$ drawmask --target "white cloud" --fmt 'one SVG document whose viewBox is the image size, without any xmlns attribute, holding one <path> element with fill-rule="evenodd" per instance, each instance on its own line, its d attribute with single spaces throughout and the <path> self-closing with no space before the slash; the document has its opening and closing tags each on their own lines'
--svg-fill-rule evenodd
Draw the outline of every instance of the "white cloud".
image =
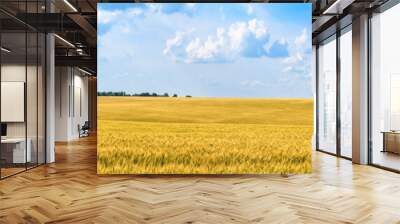
<svg viewBox="0 0 400 224">
<path fill-rule="evenodd" d="M 302 34 L 301 35 L 296 37 L 294 42 L 296 47 L 300 48 L 302 46 L 306 43 L 307 39 L 307 31 L 305 27 L 302 31 Z"/>
<path fill-rule="evenodd" d="M 193 28 L 192 30 L 184 31 L 178 31 L 173 38 L 168 39 L 166 42 L 166 46 L 163 52 L 164 55 L 168 55 L 170 56 L 176 61 L 182 60 L 186 53 L 184 48 L 187 43 L 188 36 L 194 31 Z"/>
<path fill-rule="evenodd" d="M 151 13 L 158 13 L 162 11 L 162 4 L 156 3 L 147 3 L 149 4 L 145 4 L 148 6 L 150 14 Z"/>
<path fill-rule="evenodd" d="M 263 21 L 257 20 L 258 19 L 253 19 L 247 22 L 239 22 L 232 24 L 229 28 L 228 35 L 230 39 L 231 48 L 237 50 L 235 49 L 240 50 L 241 47 L 243 47 L 244 43 L 249 36 L 254 36 L 256 40 L 257 39 L 260 39 L 264 37 L 267 37 L 267 29 Z"/>
<path fill-rule="evenodd" d="M 192 9 L 195 8 L 196 4 L 197 3 L 185 3 L 185 5 L 188 9 Z"/>
<path fill-rule="evenodd" d="M 286 66 L 282 71 L 286 73 L 308 73 L 307 64 L 309 64 L 309 63 L 306 59 L 304 52 L 302 52 L 296 51 L 296 52 L 283 60 L 283 62 Z"/>
<path fill-rule="evenodd" d="M 98 22 L 103 24 L 107 24 L 113 21 L 119 16 L 121 15 L 122 11 L 118 10 L 109 11 L 107 10 L 99 10 L 98 13 Z"/>
<path fill-rule="evenodd" d="M 129 8 L 131 9 L 123 10 L 109 10 L 99 9 L 98 14 L 98 22 L 102 24 L 108 24 L 113 22 L 123 15 L 124 15 L 124 18 L 128 18 L 137 16 L 143 14 L 143 12 L 141 9 L 137 8 Z"/>
<path fill-rule="evenodd" d="M 304 28 L 301 34 L 295 38 L 294 43 L 294 48 L 291 54 L 282 61 L 285 66 L 282 71 L 282 72 L 287 73 L 291 73 L 305 77 L 309 77 L 311 72 L 310 73 L 311 67 L 311 63 L 308 59 L 310 54 L 307 50 L 308 50 L 309 44 L 306 42 L 311 41 L 308 36 L 307 33 L 307 29 Z"/>
<path fill-rule="evenodd" d="M 240 84 L 243 86 L 250 87 L 265 87 L 266 85 L 265 83 L 259 80 L 246 80 L 244 82 L 243 80 Z"/>
<path fill-rule="evenodd" d="M 216 36 L 208 36 L 207 40 L 203 42 L 198 38 L 193 39 L 195 40 L 190 41 L 185 50 L 187 54 L 186 62 L 189 63 L 201 61 L 216 61 L 222 59 L 225 55 L 224 49 L 226 40 L 225 39 L 225 30 L 222 28 L 218 28 Z"/>
<path fill-rule="evenodd" d="M 254 9 L 251 4 L 248 4 L 247 7 L 247 11 L 246 9 L 247 14 L 251 15 L 252 14 L 254 13 Z"/>
<path fill-rule="evenodd" d="M 277 57 L 283 57 L 287 54 L 285 49 L 287 46 L 286 42 L 279 41 L 273 44 L 273 47 L 269 49 L 266 47 L 269 41 L 269 33 L 264 21 L 254 19 L 243 22 L 237 22 L 230 25 L 226 28 L 219 27 L 214 34 L 209 35 L 205 38 L 194 37 L 193 32 L 176 32 L 176 35 L 166 40 L 166 46 L 163 52 L 166 55 L 171 56 L 174 60 L 189 63 L 199 63 L 222 62 L 231 61 L 238 57 L 244 57 L 253 58 L 266 56 Z"/>
<path fill-rule="evenodd" d="M 295 64 L 303 61 L 304 57 L 303 53 L 299 52 L 294 53 L 296 54 L 291 55 L 283 60 L 284 63 L 287 64 Z"/>
<path fill-rule="evenodd" d="M 256 38 L 260 38 L 266 35 L 267 31 L 266 27 L 263 21 L 257 20 L 258 19 L 253 19 L 248 22 L 248 27 L 251 32 L 255 34 Z"/>
<path fill-rule="evenodd" d="M 289 72 L 293 70 L 293 67 L 290 65 L 286 67 L 281 71 L 286 73 L 287 72 Z"/>
</svg>

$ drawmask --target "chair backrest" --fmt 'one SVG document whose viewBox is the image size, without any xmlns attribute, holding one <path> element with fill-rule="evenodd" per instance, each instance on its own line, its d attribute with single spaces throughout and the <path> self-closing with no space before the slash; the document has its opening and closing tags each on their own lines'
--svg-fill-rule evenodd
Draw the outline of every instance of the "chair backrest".
<svg viewBox="0 0 400 224">
<path fill-rule="evenodd" d="M 90 128 L 90 124 L 89 121 L 85 121 L 84 126 L 83 124 L 82 128 L 86 128 L 89 129 Z"/>
</svg>

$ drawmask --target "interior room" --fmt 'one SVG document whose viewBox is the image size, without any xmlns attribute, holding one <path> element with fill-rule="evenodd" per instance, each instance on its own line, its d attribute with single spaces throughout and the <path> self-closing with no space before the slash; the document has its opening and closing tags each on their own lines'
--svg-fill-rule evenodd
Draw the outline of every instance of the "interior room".
<svg viewBox="0 0 400 224">
<path fill-rule="evenodd" d="M 63 142 L 75 140 L 80 138 L 81 127 L 89 123 L 88 110 L 88 83 L 91 78 L 85 71 L 76 67 L 56 67 L 56 74 L 58 74 L 55 81 L 56 85 L 56 90 L 55 94 L 56 102 L 56 107 L 55 111 L 56 117 L 55 130 L 56 128 L 55 139 L 56 142 Z"/>
<path fill-rule="evenodd" d="M 2 1 L 0 14 L 1 72 L 1 134 L 0 157 L 0 180 L 44 164 L 54 162 L 54 142 L 66 142 L 89 136 L 95 129 L 96 122 L 92 122 L 96 117 L 95 102 L 96 91 L 95 64 L 89 54 L 94 52 L 80 32 L 75 30 L 80 27 L 69 19 L 74 25 L 66 28 L 57 26 L 37 25 L 46 20 L 38 17 L 31 19 L 28 15 L 44 15 L 49 12 L 74 11 L 68 4 L 56 1 L 33 1 Z M 50 31 L 58 31 L 60 35 L 56 34 L 50 38 L 46 33 Z M 91 5 L 85 5 L 85 7 L 92 9 Z M 76 60 L 83 57 L 87 60 Z M 63 34 L 61 30 L 69 30 Z M 52 77 L 48 74 L 58 74 Z M 66 40 L 67 36 L 72 40 Z M 88 103 L 91 96 L 91 104 Z"/>
<path fill-rule="evenodd" d="M 400 223 L 400 103 L 400 66 L 398 54 L 400 50 L 400 32 L 397 25 L 400 20 L 400 4 L 398 0 L 329 0 L 319 1 L 287 0 L 261 1 L 267 4 L 274 2 L 312 4 L 311 33 L 313 56 L 308 80 L 313 91 L 314 106 L 312 148 L 312 173 L 297 175 L 286 173 L 271 175 L 97 175 L 97 72 L 97 52 L 98 14 L 106 15 L 104 23 L 118 19 L 120 15 L 145 16 L 136 10 L 125 11 L 117 7 L 108 11 L 99 10 L 97 4 L 111 2 L 139 2 L 143 1 L 83 0 L 1 0 L 0 5 L 0 115 L 1 134 L 0 155 L 0 223 L 259 223 Z M 179 18 L 184 18 L 179 11 L 163 11 L 161 1 L 151 1 L 153 9 L 165 13 L 176 13 Z M 301 55 L 282 59 L 282 63 L 300 63 Z M 196 10 L 196 5 L 206 1 L 196 1 L 184 6 L 191 10 Z M 257 1 L 249 1 L 249 7 L 244 8 L 246 15 L 253 13 L 250 5 Z M 138 55 L 132 53 L 133 62 Z"/>
</svg>

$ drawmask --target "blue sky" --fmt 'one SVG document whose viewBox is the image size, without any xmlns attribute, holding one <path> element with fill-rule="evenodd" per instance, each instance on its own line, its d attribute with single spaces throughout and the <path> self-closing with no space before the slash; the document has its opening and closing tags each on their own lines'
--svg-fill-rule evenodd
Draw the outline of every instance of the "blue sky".
<svg viewBox="0 0 400 224">
<path fill-rule="evenodd" d="M 312 97 L 311 70 L 311 4 L 304 4 L 224 3 L 199 4 L 189 3 L 178 4 L 136 3 L 100 3 L 98 9 L 98 91 L 125 91 L 129 93 L 151 92 L 206 97 L 258 97 L 308 98 Z"/>
</svg>

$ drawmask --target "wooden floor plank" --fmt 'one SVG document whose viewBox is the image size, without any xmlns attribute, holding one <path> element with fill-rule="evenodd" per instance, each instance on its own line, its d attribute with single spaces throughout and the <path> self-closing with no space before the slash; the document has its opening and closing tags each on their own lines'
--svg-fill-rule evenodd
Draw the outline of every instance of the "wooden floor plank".
<svg viewBox="0 0 400 224">
<path fill-rule="evenodd" d="M 400 223 L 400 175 L 368 166 L 355 165 L 348 161 L 317 152 L 313 156 L 313 174 L 305 175 L 290 175 L 286 177 L 278 175 L 252 175 L 200 176 L 191 175 L 181 176 L 163 175 L 139 176 L 132 175 L 102 176 L 96 175 L 96 137 L 91 137 L 66 144 L 56 144 L 56 163 L 40 167 L 0 181 L 0 223 Z"/>
</svg>

